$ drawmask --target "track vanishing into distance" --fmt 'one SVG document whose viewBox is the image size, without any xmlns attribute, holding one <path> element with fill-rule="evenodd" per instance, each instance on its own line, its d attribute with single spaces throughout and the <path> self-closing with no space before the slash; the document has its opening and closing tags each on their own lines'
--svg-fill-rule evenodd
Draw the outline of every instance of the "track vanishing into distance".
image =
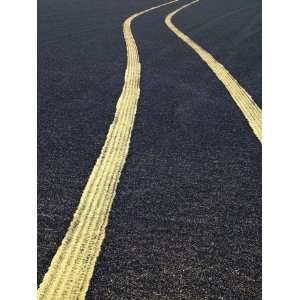
<svg viewBox="0 0 300 300">
<path fill-rule="evenodd" d="M 122 185 L 119 188 L 119 180 L 121 185 L 122 179 L 121 174 L 128 156 L 131 152 L 130 147 L 132 135 L 135 125 L 136 113 L 139 114 L 140 96 L 143 92 L 143 85 L 141 85 L 143 64 L 143 59 L 140 59 L 138 45 L 134 32 L 132 30 L 132 24 L 135 19 L 157 9 L 165 9 L 172 6 L 166 14 L 163 10 L 165 23 L 170 30 L 180 39 L 195 51 L 211 70 L 215 76 L 225 87 L 233 101 L 229 102 L 227 98 L 219 101 L 225 101 L 227 110 L 235 109 L 234 106 L 238 108 L 239 112 L 235 111 L 232 115 L 232 125 L 239 124 L 243 127 L 242 131 L 250 141 L 248 145 L 250 152 L 254 149 L 254 159 L 259 164 L 260 147 L 253 139 L 254 134 L 261 143 L 262 136 L 261 123 L 261 110 L 249 94 L 226 68 L 219 62 L 206 50 L 175 26 L 172 19 L 176 14 L 184 9 L 202 2 L 199 0 L 186 2 L 188 1 L 174 0 L 176 1 L 166 2 L 159 4 L 157 0 L 152 7 L 144 9 L 139 12 L 132 15 L 125 20 L 123 24 L 123 34 L 126 45 L 127 57 L 127 66 L 125 71 L 124 80 L 122 91 L 116 104 L 116 109 L 111 123 L 105 137 L 100 155 L 95 164 L 86 184 L 77 207 L 73 206 L 73 216 L 69 213 L 68 219 L 72 218 L 69 226 L 64 229 L 59 236 L 64 236 L 61 240 L 58 236 L 56 244 L 50 246 L 53 255 L 49 258 L 49 254 L 47 254 L 48 264 L 42 263 L 48 270 L 45 272 L 38 289 L 38 299 L 133 299 L 242 299 L 261 299 L 260 282 L 260 224 L 260 208 L 251 207 L 247 213 L 243 212 L 239 217 L 245 216 L 246 226 L 253 224 L 258 224 L 248 232 L 251 241 L 237 243 L 239 250 L 235 255 L 237 259 L 244 260 L 238 256 L 243 254 L 243 247 L 249 248 L 247 254 L 247 259 L 252 266 L 254 275 L 246 275 L 246 271 L 239 271 L 236 266 L 230 271 L 232 275 L 223 277 L 221 286 L 227 287 L 219 291 L 216 286 L 212 286 L 211 291 L 208 286 L 201 287 L 201 279 L 199 282 L 184 284 L 185 289 L 180 289 L 180 286 L 174 287 L 167 291 L 161 290 L 158 283 L 154 284 L 151 288 L 144 287 L 145 291 L 141 292 L 142 285 L 135 291 L 135 287 L 128 286 L 127 279 L 122 280 L 122 275 L 120 279 L 124 284 L 126 290 L 123 290 L 113 284 L 104 292 L 97 286 L 98 269 L 106 266 L 105 255 L 102 264 L 102 259 L 100 255 L 103 247 L 105 248 L 105 241 L 107 236 L 108 249 L 106 255 L 109 256 L 109 241 L 112 236 L 106 227 L 109 224 L 111 209 L 114 213 L 113 202 L 119 191 L 122 191 Z M 256 182 L 260 182 L 259 175 L 259 167 L 254 171 L 245 171 L 249 176 L 248 180 L 253 182 L 254 190 Z M 194 274 L 198 274 L 195 279 L 199 276 L 203 276 L 198 272 L 214 269 L 213 265 L 206 264 L 195 265 L 195 270 Z M 208 276 L 206 281 L 211 281 L 214 276 L 214 272 L 228 272 L 228 267 L 226 262 L 226 266 L 225 271 L 222 271 L 222 267 L 216 267 L 211 276 Z M 190 202 L 191 208 L 194 207 L 196 213 L 201 207 L 205 212 L 205 202 L 199 204 Z M 155 200 L 151 209 L 154 209 L 154 213 L 160 215 L 163 219 L 164 211 L 160 208 L 161 204 L 157 205 L 157 212 L 155 209 Z M 197 234 L 205 236 L 202 223 L 201 219 L 206 218 L 200 214 L 199 217 L 200 225 Z M 170 283 L 174 280 L 180 283 L 182 276 L 175 273 L 168 279 Z M 244 199 L 255 196 L 260 196 L 260 187 L 251 195 L 253 188 L 249 186 L 250 194 Z M 230 286 L 235 280 L 243 287 L 237 292 L 233 291 L 236 287 L 232 286 L 232 292 Z M 224 233 L 222 230 L 211 234 L 217 236 L 221 234 L 221 239 L 227 239 L 226 232 L 230 235 L 225 229 Z M 41 216 L 46 216 L 51 218 L 51 211 L 44 213 L 46 205 L 41 208 Z M 140 261 L 147 259 L 149 253 L 141 251 L 138 256 L 143 257 Z M 234 205 L 228 203 L 228 207 L 221 208 L 220 216 Z M 134 272 L 140 275 L 145 273 L 145 281 L 148 273 L 138 268 Z M 239 164 L 240 167 L 251 167 L 251 161 Z M 103 275 L 108 281 L 110 272 L 107 268 Z M 250 249 L 254 246 L 255 252 L 255 259 L 251 257 Z M 164 186 L 163 180 L 159 181 L 159 176 L 167 176 L 166 175 L 159 175 L 157 185 L 154 190 L 159 187 L 160 183 Z M 119 254 L 115 265 L 119 264 L 119 259 L 126 260 L 126 258 Z M 123 246 L 122 242 L 114 243 L 116 249 Z M 47 236 L 39 238 L 41 244 L 45 243 Z M 194 217 L 192 212 L 190 212 L 190 219 L 197 223 L 198 222 Z M 192 266 L 181 268 L 194 272 Z M 164 86 L 164 76 L 160 78 L 160 85 Z M 231 254 L 227 259 L 221 254 L 222 259 L 232 261 Z M 165 100 L 162 92 L 162 97 L 156 98 L 159 102 Z M 111 280 L 116 277 L 119 272 L 111 274 Z M 233 151 L 241 151 L 246 154 L 245 158 L 250 155 L 238 148 Z M 199 167 L 204 169 L 208 167 L 198 162 Z M 200 144 L 195 139 L 195 151 Z M 165 239 L 157 237 L 157 241 L 162 243 Z M 156 253 L 158 258 L 162 255 L 161 250 Z M 211 225 L 207 225 L 208 232 L 212 231 Z M 239 279 L 232 279 L 232 276 L 238 276 L 242 274 Z M 194 59 L 194 65 L 196 69 L 198 61 Z M 145 144 L 145 152 L 151 148 Z M 239 193 L 239 186 L 237 185 L 235 194 Z M 172 213 L 173 209 L 171 205 L 170 211 L 166 216 Z M 160 54 L 153 51 L 153 57 Z M 251 218 L 251 212 L 258 210 Z M 153 239 L 160 232 L 153 233 Z M 186 226 L 188 226 L 189 218 L 187 215 Z M 159 231 L 161 227 L 158 221 L 157 228 Z M 60 229 L 55 229 L 56 224 L 52 224 L 54 231 Z M 254 203 L 259 203 L 260 199 L 255 199 Z M 240 239 L 233 235 L 232 240 Z M 206 130 L 206 128 L 199 127 L 198 130 Z M 184 70 L 179 72 L 185 77 Z M 181 218 L 180 212 L 177 217 L 179 221 Z M 178 89 L 182 89 L 182 85 L 178 84 Z M 230 116 L 225 122 L 231 122 Z M 236 212 L 243 211 L 243 209 L 238 208 Z M 172 177 L 172 173 L 167 172 L 168 176 Z M 168 247 L 172 248 L 173 240 Z M 210 241 L 209 244 L 214 246 L 214 242 Z M 138 242 L 134 248 L 128 247 L 134 249 L 139 246 Z M 193 264 L 197 263 L 196 255 Z M 241 118 L 245 118 L 246 122 L 242 122 Z M 191 196 L 187 192 L 186 199 Z M 143 215 L 147 220 L 147 212 Z M 226 278 L 228 278 L 229 288 L 226 282 Z M 175 210 L 174 220 L 178 211 Z M 174 4 L 176 3 L 177 7 L 174 11 Z M 155 222 L 150 225 L 155 228 Z M 222 242 L 219 249 L 222 252 Z M 159 277 L 163 276 L 164 271 L 158 276 Z M 177 2 L 182 3 L 178 8 Z M 185 149 L 181 153 L 185 156 Z M 168 197 L 166 193 L 165 198 L 167 202 Z M 151 243 L 151 236 L 147 243 Z M 121 204 L 126 206 L 126 199 L 124 198 L 125 204 Z M 201 76 L 196 80 L 201 81 Z M 197 155 L 197 150 L 192 156 Z M 174 175 L 179 173 L 174 170 Z M 153 194 L 153 199 L 158 196 Z M 191 233 L 191 238 L 196 233 Z M 234 7 L 235 1 L 231 1 Z M 149 66 L 149 62 L 146 62 L 146 66 Z M 170 129 L 170 137 L 173 129 Z M 234 134 L 238 134 L 234 128 Z M 248 230 L 244 228 L 246 235 Z M 133 209 L 139 209 L 139 204 L 138 206 Z M 165 46 L 169 47 L 167 41 Z M 127 270 L 129 274 L 133 271 Z M 147 95 L 147 88 L 144 95 Z M 233 141 L 234 145 L 239 144 Z M 232 178 L 228 181 L 235 181 Z M 149 188 L 144 191 L 151 191 Z M 140 176 L 138 171 L 136 176 Z M 241 192 L 245 187 L 241 187 Z M 185 197 L 183 192 L 181 197 Z M 196 209 L 195 205 L 200 205 Z M 67 206 L 62 209 L 67 210 Z M 119 222 L 123 222 L 121 217 Z M 254 241 L 252 236 L 256 236 Z M 56 247 L 58 241 L 60 245 Z M 180 248 L 180 252 L 185 250 Z M 112 254 L 110 259 L 114 259 Z M 165 271 L 166 275 L 170 271 Z M 202 241 L 203 245 L 207 242 Z M 210 142 L 206 141 L 208 146 Z M 128 168 L 130 171 L 130 162 Z M 125 229 L 126 225 L 121 227 Z M 211 87 L 214 88 L 213 82 Z M 157 74 L 155 70 L 153 74 Z M 184 146 L 184 138 L 182 142 Z M 245 144 L 244 140 L 241 144 Z M 171 147 L 168 151 L 172 151 Z M 151 177 L 149 173 L 149 181 Z M 143 196 L 141 200 L 143 204 Z M 137 217 L 137 225 L 139 221 Z M 42 228 L 46 226 L 40 225 Z M 199 241 L 201 245 L 201 237 Z M 131 289 L 131 293 L 127 291 Z M 183 175 L 182 180 L 185 180 Z M 226 135 L 228 131 L 226 128 Z M 185 240 L 187 236 L 185 233 Z"/>
<path fill-rule="evenodd" d="M 186 35 L 182 32 L 173 24 L 171 20 L 173 16 L 183 9 L 191 5 L 200 1 L 201 0 L 196 0 L 181 7 L 168 15 L 165 20 L 166 25 L 181 39 L 191 47 L 192 47 L 199 56 L 203 59 L 216 75 L 221 82 L 223 83 L 242 112 L 248 121 L 250 126 L 257 137 L 261 142 L 262 138 L 261 111 L 250 95 L 243 89 L 234 77 L 226 70 L 222 64 L 215 60 L 213 56 L 192 40 Z"/>
<path fill-rule="evenodd" d="M 140 77 L 141 69 L 137 47 L 131 31 L 131 23 L 137 17 L 147 12 L 165 5 L 165 4 L 142 11 L 130 17 L 124 22 L 123 30 L 127 48 L 127 68 L 125 74 L 123 90 L 121 95 L 118 101 L 114 120 L 110 127 L 104 146 L 90 176 L 71 224 L 62 243 L 52 261 L 49 269 L 38 291 L 38 299 L 84 299 L 93 273 L 95 263 L 105 236 L 105 229 L 108 221 L 109 213 L 116 192 L 117 184 L 127 156 L 133 126 L 140 92 Z M 177 0 L 167 3 L 167 4 L 179 1 Z"/>
</svg>

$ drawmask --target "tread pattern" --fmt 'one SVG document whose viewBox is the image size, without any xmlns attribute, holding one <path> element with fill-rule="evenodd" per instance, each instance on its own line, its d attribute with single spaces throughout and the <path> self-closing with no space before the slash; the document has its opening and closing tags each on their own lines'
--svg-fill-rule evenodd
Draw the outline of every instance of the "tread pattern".
<svg viewBox="0 0 300 300">
<path fill-rule="evenodd" d="M 179 8 L 167 15 L 165 22 L 169 29 L 175 33 L 178 37 L 192 48 L 209 67 L 213 71 L 217 77 L 224 85 L 232 97 L 235 102 L 242 112 L 249 124 L 252 130 L 260 142 L 262 141 L 262 127 L 261 123 L 262 116 L 261 109 L 257 105 L 252 98 L 247 92 L 230 73 L 224 66 L 220 63 L 209 53 L 185 34 L 176 27 L 172 22 L 172 17 L 180 11 L 189 6 L 201 0 L 195 0 Z"/>
<path fill-rule="evenodd" d="M 47 299 L 84 299 L 93 273 L 95 264 L 100 252 L 105 235 L 105 231 L 108 221 L 110 211 L 122 170 L 126 161 L 140 93 L 140 87 L 141 67 L 139 59 L 138 49 L 131 30 L 131 23 L 137 17 L 151 10 L 179 1 L 175 0 L 137 13 L 126 19 L 122 26 L 127 50 L 127 68 L 125 74 L 123 89 L 117 103 L 114 119 L 110 127 L 103 147 L 86 185 L 71 223 L 63 240 L 51 262 L 50 266 L 38 290 L 38 299 L 42 300 Z"/>
</svg>

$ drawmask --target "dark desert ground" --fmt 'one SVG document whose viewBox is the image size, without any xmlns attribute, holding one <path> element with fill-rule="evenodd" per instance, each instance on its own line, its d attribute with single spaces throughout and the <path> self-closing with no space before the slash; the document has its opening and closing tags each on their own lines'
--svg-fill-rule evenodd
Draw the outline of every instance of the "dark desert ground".
<svg viewBox="0 0 300 300">
<path fill-rule="evenodd" d="M 106 231 L 106 237 L 96 264 L 87 295 L 87 300 L 148 299 L 163 299 L 254 300 L 261 298 L 261 144 L 249 127 L 247 121 L 221 82 L 192 49 L 181 41 L 164 23 L 166 15 L 190 1 L 182 0 L 142 15 L 133 22 L 132 30 L 138 47 L 142 70 L 141 77 L 141 92 L 128 155 L 118 186 Z M 164 2 L 149 0 L 84 0 L 46 0 L 38 2 L 38 284 L 40 284 L 69 226 L 87 180 L 104 143 L 109 126 L 113 119 L 117 101 L 122 90 L 126 61 L 126 49 L 122 29 L 123 22 L 130 15 Z M 202 0 L 177 14 L 173 20 L 177 27 L 208 51 L 225 66 L 261 107 L 261 2 L 257 0 Z"/>
</svg>

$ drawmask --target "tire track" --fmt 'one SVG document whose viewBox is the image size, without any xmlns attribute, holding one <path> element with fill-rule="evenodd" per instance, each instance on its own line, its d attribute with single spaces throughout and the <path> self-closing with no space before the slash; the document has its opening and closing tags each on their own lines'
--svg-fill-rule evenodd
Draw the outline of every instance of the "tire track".
<svg viewBox="0 0 300 300">
<path fill-rule="evenodd" d="M 260 142 L 262 141 L 261 109 L 257 105 L 252 98 L 247 92 L 230 73 L 225 67 L 221 64 L 209 53 L 185 34 L 178 29 L 172 22 L 172 17 L 180 11 L 189 6 L 195 3 L 199 2 L 199 0 L 195 0 L 177 9 L 171 13 L 166 16 L 165 21 L 166 24 L 169 28 L 172 31 L 183 41 L 191 47 L 209 67 L 215 74 L 220 81 L 222 82 L 245 117 L 254 133 Z"/>
<path fill-rule="evenodd" d="M 114 119 L 109 129 L 106 140 L 86 185 L 70 226 L 62 242 L 52 260 L 49 268 L 38 290 L 38 299 L 84 299 L 93 273 L 95 264 L 100 252 L 105 235 L 105 229 L 107 225 L 110 211 L 122 170 L 124 166 L 128 152 L 132 130 L 134 123 L 140 91 L 141 65 L 139 59 L 138 49 L 131 30 L 131 23 L 137 17 L 155 9 L 179 1 L 174 0 L 135 14 L 126 19 L 123 25 L 123 31 L 127 52 L 127 66 L 125 74 L 123 89 L 117 103 Z"/>
</svg>

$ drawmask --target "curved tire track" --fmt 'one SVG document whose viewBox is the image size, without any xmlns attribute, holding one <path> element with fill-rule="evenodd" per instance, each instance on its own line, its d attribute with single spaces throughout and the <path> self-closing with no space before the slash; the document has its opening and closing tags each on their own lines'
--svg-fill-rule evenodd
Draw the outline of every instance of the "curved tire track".
<svg viewBox="0 0 300 300">
<path fill-rule="evenodd" d="M 82 194 L 79 204 L 69 228 L 51 263 L 49 268 L 38 290 L 38 299 L 84 299 L 93 273 L 95 263 L 99 255 L 104 238 L 110 210 L 115 196 L 118 182 L 127 157 L 140 91 L 141 68 L 138 51 L 131 29 L 131 23 L 137 17 L 157 8 L 179 1 L 174 0 L 134 14 L 123 22 L 123 30 L 127 51 L 127 65 L 122 92 L 118 100 L 114 119 L 110 127 L 103 147 Z"/>
<path fill-rule="evenodd" d="M 172 17 L 179 12 L 185 8 L 200 1 L 199 0 L 195 0 L 177 9 L 171 13 L 166 16 L 165 21 L 166 24 L 169 28 L 172 31 L 183 41 L 192 48 L 209 67 L 215 74 L 220 81 L 222 82 L 245 117 L 254 133 L 260 142 L 262 141 L 261 109 L 257 105 L 252 98 L 247 92 L 237 81 L 224 66 L 217 61 L 214 57 L 175 26 L 172 22 Z"/>
</svg>

